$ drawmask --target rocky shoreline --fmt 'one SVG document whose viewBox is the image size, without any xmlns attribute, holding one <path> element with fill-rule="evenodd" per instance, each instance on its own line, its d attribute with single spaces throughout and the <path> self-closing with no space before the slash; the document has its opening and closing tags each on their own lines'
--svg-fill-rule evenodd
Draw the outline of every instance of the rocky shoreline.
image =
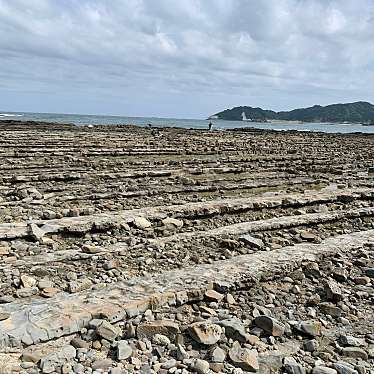
<svg viewBox="0 0 374 374">
<path fill-rule="evenodd" d="M 9 121 L 0 121 L 0 165 L 2 182 L 0 194 L 0 373 L 36 374 L 41 373 L 162 373 L 203 373 L 374 374 L 374 135 L 285 132 L 258 130 L 213 131 L 125 126 L 81 126 Z"/>
</svg>

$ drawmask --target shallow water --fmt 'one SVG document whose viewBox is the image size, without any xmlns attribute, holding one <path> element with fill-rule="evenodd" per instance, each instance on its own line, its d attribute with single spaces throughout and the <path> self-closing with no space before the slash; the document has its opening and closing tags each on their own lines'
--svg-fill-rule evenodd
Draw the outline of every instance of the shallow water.
<svg viewBox="0 0 374 374">
<path fill-rule="evenodd" d="M 0 112 L 0 120 L 7 120 L 11 119 L 24 120 L 29 120 L 64 123 L 70 123 L 78 125 L 93 125 L 102 124 L 106 125 L 121 124 L 130 124 L 144 126 L 151 124 L 158 127 L 179 127 L 186 128 L 207 129 L 209 120 L 193 119 L 174 119 L 170 118 L 138 117 L 115 116 L 93 115 L 61 114 L 51 113 Z M 333 124 L 311 123 L 298 124 L 292 123 L 253 123 L 237 121 L 231 121 L 213 120 L 214 129 L 229 129 L 241 127 L 250 127 L 260 129 L 287 130 L 292 130 L 334 133 L 351 133 L 355 132 L 370 133 L 374 133 L 374 126 L 364 126 L 357 124 Z"/>
</svg>

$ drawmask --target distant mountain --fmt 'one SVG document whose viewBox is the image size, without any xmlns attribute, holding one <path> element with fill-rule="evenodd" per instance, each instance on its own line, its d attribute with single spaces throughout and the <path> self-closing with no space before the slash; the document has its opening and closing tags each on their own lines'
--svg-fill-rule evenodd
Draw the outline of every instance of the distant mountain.
<svg viewBox="0 0 374 374">
<path fill-rule="evenodd" d="M 340 104 L 334 104 L 326 106 L 315 105 L 312 107 L 277 112 L 270 110 L 265 110 L 261 108 L 255 108 L 247 106 L 234 107 L 215 114 L 209 117 L 211 119 L 218 119 L 236 121 L 240 121 L 244 120 L 253 121 L 282 120 L 287 121 L 316 122 L 324 122 L 341 123 L 345 122 L 356 123 L 365 123 L 369 124 L 374 123 L 374 105 L 368 102 L 359 102 Z"/>
</svg>

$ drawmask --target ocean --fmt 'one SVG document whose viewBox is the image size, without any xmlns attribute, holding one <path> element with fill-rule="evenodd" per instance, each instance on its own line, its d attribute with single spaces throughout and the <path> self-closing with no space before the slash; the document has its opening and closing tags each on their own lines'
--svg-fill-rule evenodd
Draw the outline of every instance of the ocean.
<svg viewBox="0 0 374 374">
<path fill-rule="evenodd" d="M 0 112 L 0 121 L 5 119 L 28 120 L 63 123 L 69 123 L 77 125 L 100 125 L 127 124 L 142 126 L 147 126 L 149 123 L 156 127 L 175 127 L 201 129 L 208 129 L 209 120 L 197 119 L 183 119 L 144 117 L 110 116 L 102 115 L 87 115 L 69 114 L 47 113 L 13 112 L 5 112 Z M 374 126 L 365 126 L 357 124 L 333 124 L 311 123 L 298 124 L 292 123 L 262 123 L 235 121 L 212 120 L 213 125 L 213 129 L 219 130 L 250 127 L 260 129 L 270 129 L 282 131 L 288 130 L 292 130 L 333 133 L 352 133 L 356 132 L 367 133 L 374 133 Z"/>
</svg>

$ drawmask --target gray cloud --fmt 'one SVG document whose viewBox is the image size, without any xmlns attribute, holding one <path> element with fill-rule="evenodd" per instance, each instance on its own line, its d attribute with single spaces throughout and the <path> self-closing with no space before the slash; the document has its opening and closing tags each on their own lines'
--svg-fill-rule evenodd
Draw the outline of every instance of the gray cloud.
<svg viewBox="0 0 374 374">
<path fill-rule="evenodd" d="M 374 59 L 374 3 L 370 0 L 177 0 L 58 0 L 0 0 L 0 108 L 10 110 L 56 111 L 143 115 L 203 117 L 225 107 L 244 104 L 282 109 L 317 103 L 324 104 L 338 101 L 371 100 L 374 93 L 372 88 Z"/>
</svg>

